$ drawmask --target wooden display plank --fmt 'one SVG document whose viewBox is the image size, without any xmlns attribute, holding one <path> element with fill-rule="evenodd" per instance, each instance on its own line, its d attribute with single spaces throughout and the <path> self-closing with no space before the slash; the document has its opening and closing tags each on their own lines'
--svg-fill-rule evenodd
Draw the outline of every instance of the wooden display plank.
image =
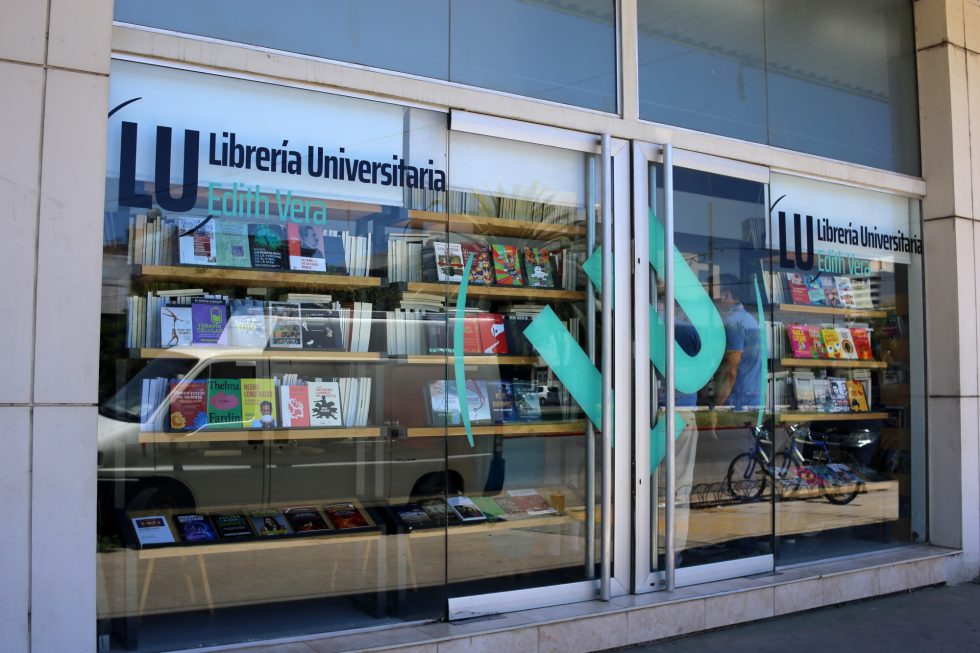
<svg viewBox="0 0 980 653">
<path fill-rule="evenodd" d="M 466 365 L 492 366 L 544 365 L 543 360 L 535 356 L 505 356 L 483 355 L 465 355 L 462 362 Z M 411 355 L 394 359 L 402 361 L 408 364 L 423 365 L 441 365 L 455 361 L 453 355 L 430 354 L 432 355 Z"/>
<path fill-rule="evenodd" d="M 478 426 L 472 426 L 472 432 L 474 436 L 492 435 L 501 435 L 507 437 L 538 435 L 577 435 L 585 432 L 585 421 L 575 421 L 573 422 L 533 422 L 514 424 L 505 424 Z M 416 427 L 407 429 L 407 437 L 420 437 L 463 436 L 467 435 L 464 427 Z"/>
<path fill-rule="evenodd" d="M 587 233 L 584 227 L 550 223 L 506 219 L 494 217 L 412 210 L 406 223 L 407 227 L 422 228 L 434 225 L 438 228 L 447 230 L 452 233 L 471 233 L 543 240 L 565 237 L 581 237 Z"/>
<path fill-rule="evenodd" d="M 170 359 L 187 359 L 214 358 L 282 361 L 287 360 L 300 360 L 308 362 L 345 362 L 349 363 L 370 362 L 382 362 L 381 354 L 377 352 L 315 351 L 309 350 L 268 350 L 228 347 L 201 347 L 144 348 L 133 351 L 136 356 L 143 359 L 165 358 Z"/>
<path fill-rule="evenodd" d="M 789 423 L 819 421 L 851 421 L 874 420 L 883 420 L 888 418 L 889 414 L 885 412 L 826 413 L 820 412 L 791 412 L 789 413 L 780 413 L 776 415 L 776 419 L 777 423 Z"/>
<path fill-rule="evenodd" d="M 884 361 L 847 359 L 808 359 L 782 358 L 779 363 L 784 367 L 833 368 L 870 369 L 883 369 L 888 367 L 888 363 Z"/>
<path fill-rule="evenodd" d="M 232 442 L 255 441 L 331 439 L 366 438 L 379 438 L 382 433 L 381 427 L 372 426 L 368 427 L 303 429 L 278 429 L 230 430 L 224 431 L 220 430 L 187 432 L 139 432 L 139 444 L 162 443 L 176 443 L 180 444 L 206 442 Z"/>
<path fill-rule="evenodd" d="M 888 312 L 884 310 L 847 308 L 790 304 L 778 304 L 773 307 L 780 311 L 822 315 L 839 316 L 870 319 L 887 317 Z"/>
<path fill-rule="evenodd" d="M 577 301 L 584 301 L 586 296 L 584 292 L 532 287 L 491 286 L 469 285 L 467 289 L 467 297 L 505 298 L 550 301 L 560 301 L 564 300 Z M 415 292 L 437 294 L 448 294 L 454 296 L 458 294 L 460 286 L 456 284 L 429 282 L 410 282 L 406 284 L 406 293 Z M 410 295 L 406 294 L 403 300 L 410 299 Z"/>
<path fill-rule="evenodd" d="M 136 265 L 133 270 L 133 276 L 144 282 L 175 282 L 206 286 L 265 287 L 271 288 L 352 290 L 379 287 L 382 279 L 375 277 L 368 277 L 281 271 L 281 272 L 244 269 L 215 268 L 199 266 L 180 266 Z"/>
</svg>

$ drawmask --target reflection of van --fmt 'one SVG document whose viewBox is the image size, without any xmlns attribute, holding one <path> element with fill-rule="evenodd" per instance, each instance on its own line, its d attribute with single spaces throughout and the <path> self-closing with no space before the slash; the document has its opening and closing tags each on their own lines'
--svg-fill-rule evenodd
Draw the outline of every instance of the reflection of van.
<svg viewBox="0 0 980 653">
<path fill-rule="evenodd" d="M 166 351 L 166 357 L 152 359 L 111 398 L 100 405 L 98 445 L 100 507 L 130 510 L 278 504 L 356 497 L 367 503 L 449 492 L 482 492 L 487 485 L 495 449 L 495 437 L 479 437 L 471 449 L 464 437 L 406 437 L 409 426 L 426 426 L 423 400 L 412 391 L 423 387 L 434 371 L 430 368 L 381 359 L 361 361 L 339 360 L 322 351 L 322 356 L 250 349 L 209 349 L 188 347 Z M 300 437 L 287 430 L 195 430 L 180 432 L 141 431 L 141 408 L 153 419 L 170 410 L 169 394 L 158 406 L 142 406 L 143 381 L 156 378 L 181 379 L 180 383 L 212 379 L 281 377 L 296 373 L 301 380 L 332 376 L 373 377 L 369 424 L 382 425 L 353 437 L 344 437 L 345 431 L 304 429 Z M 489 483 L 500 486 L 501 465 Z"/>
</svg>

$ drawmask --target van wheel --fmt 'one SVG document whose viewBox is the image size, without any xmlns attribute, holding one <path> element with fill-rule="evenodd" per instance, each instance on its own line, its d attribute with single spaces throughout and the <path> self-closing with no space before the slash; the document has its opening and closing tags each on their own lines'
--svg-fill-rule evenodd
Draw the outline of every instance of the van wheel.
<svg viewBox="0 0 980 653">
<path fill-rule="evenodd" d="M 439 496 L 453 496 L 463 493 L 464 489 L 462 479 L 458 472 L 451 470 L 444 472 L 433 472 L 425 474 L 416 481 L 411 492 L 411 501 L 419 498 Z"/>
</svg>

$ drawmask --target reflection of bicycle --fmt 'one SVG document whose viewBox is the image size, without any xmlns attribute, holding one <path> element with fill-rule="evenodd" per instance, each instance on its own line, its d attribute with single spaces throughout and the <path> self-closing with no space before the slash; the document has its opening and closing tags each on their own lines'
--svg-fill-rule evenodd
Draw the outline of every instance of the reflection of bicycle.
<svg viewBox="0 0 980 653">
<path fill-rule="evenodd" d="M 816 439 L 808 428 L 791 425 L 787 427 L 789 438 L 783 450 L 769 457 L 772 442 L 765 426 L 753 427 L 753 444 L 749 451 L 738 455 L 731 461 L 726 475 L 725 486 L 730 495 L 739 499 L 754 499 L 762 495 L 768 484 L 772 484 L 777 495 L 786 496 L 805 488 L 819 488 L 823 496 L 831 503 L 839 505 L 850 503 L 860 493 L 862 482 L 849 465 L 842 462 L 839 455 L 832 456 L 827 439 Z M 809 447 L 810 457 L 805 457 L 803 447 Z"/>
</svg>

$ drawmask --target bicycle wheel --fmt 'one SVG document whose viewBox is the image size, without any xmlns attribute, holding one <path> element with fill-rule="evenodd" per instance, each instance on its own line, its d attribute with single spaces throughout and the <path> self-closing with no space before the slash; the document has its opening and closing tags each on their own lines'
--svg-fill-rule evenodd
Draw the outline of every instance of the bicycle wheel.
<svg viewBox="0 0 980 653">
<path fill-rule="evenodd" d="M 725 485 L 729 494 L 737 499 L 744 500 L 755 499 L 763 493 L 766 483 L 764 470 L 747 452 L 737 456 L 731 461 L 725 479 Z"/>
<path fill-rule="evenodd" d="M 802 479 L 798 464 L 792 457 L 783 452 L 778 452 L 774 457 L 772 474 L 774 487 L 776 488 L 777 496 L 783 498 L 791 496 L 797 493 L 801 487 L 806 485 L 806 482 Z"/>
<path fill-rule="evenodd" d="M 837 505 L 845 505 L 853 501 L 861 491 L 863 484 L 856 476 L 853 472 L 844 472 L 842 469 L 840 476 L 835 475 L 831 482 L 831 486 L 829 487 L 824 495 L 828 502 Z M 832 469 L 837 465 L 844 465 L 850 468 L 847 462 L 848 458 L 846 455 L 842 457 L 840 456 L 828 455 L 829 461 L 828 467 Z M 842 488 L 845 491 L 837 491 Z"/>
</svg>

